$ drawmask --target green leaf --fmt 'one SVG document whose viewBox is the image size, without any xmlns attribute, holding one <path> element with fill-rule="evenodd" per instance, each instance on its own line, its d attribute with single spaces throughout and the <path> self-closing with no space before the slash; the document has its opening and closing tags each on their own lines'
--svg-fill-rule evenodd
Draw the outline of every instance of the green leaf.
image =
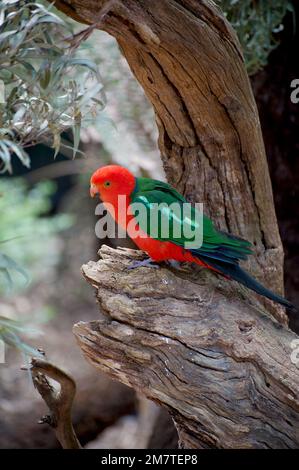
<svg viewBox="0 0 299 470">
<path fill-rule="evenodd" d="M 99 93 L 103 86 L 102 84 L 98 83 L 97 83 L 90 89 L 78 100 L 80 104 L 80 108 L 81 107 L 87 103 Z"/>
<path fill-rule="evenodd" d="M 62 19 L 55 15 L 46 15 L 42 17 L 41 17 L 38 22 L 41 23 L 49 23 L 61 25 L 65 25 L 66 24 Z"/>
<path fill-rule="evenodd" d="M 34 66 L 29 63 L 23 60 L 19 61 L 19 65 L 16 66 L 11 68 L 11 70 L 17 77 L 21 79 L 25 82 L 27 81 L 30 82 L 36 78 L 36 72 Z"/>
<path fill-rule="evenodd" d="M 28 154 L 24 151 L 24 149 L 15 143 L 10 141 L 8 141 L 10 146 L 12 150 L 18 157 L 25 167 L 30 168 L 30 158 Z"/>
<path fill-rule="evenodd" d="M 0 336 L 4 342 L 8 345 L 13 347 L 23 352 L 27 355 L 32 356 L 41 356 L 41 353 L 35 348 L 22 341 L 21 339 L 13 330 L 9 329 L 0 330 Z"/>
<path fill-rule="evenodd" d="M 20 236 L 14 236 L 16 237 L 11 237 L 7 239 L 1 240 L 0 239 L 0 244 L 2 244 L 12 241 L 16 239 L 23 238 Z"/>
<path fill-rule="evenodd" d="M 0 272 L 4 277 L 8 287 L 8 290 L 11 291 L 13 287 L 13 281 L 11 276 L 8 270 L 8 269 L 0 267 Z"/>
<path fill-rule="evenodd" d="M 11 155 L 9 149 L 9 148 L 4 140 L 2 142 L 0 139 L 0 159 L 3 161 L 4 165 L 3 169 L 1 171 L 0 169 L 0 174 L 2 174 L 6 172 L 7 171 L 10 173 L 12 173 L 11 159 Z"/>
<path fill-rule="evenodd" d="M 10 30 L 12 31 L 8 31 L 1 33 L 0 34 L 0 41 L 3 41 L 9 37 L 14 35 L 19 31 L 15 30 Z"/>
<path fill-rule="evenodd" d="M 78 150 L 80 141 L 81 123 L 81 114 L 79 113 L 76 119 L 76 122 L 72 129 L 73 133 L 73 159 L 74 159 Z"/>
<path fill-rule="evenodd" d="M 92 71 L 95 75 L 98 75 L 99 73 L 98 67 L 93 61 L 88 59 L 72 58 L 66 58 L 64 59 L 67 65 L 70 66 L 77 65 L 85 67 Z"/>
<path fill-rule="evenodd" d="M 64 139 L 61 139 L 61 145 L 60 152 L 67 157 L 71 156 L 70 155 L 69 152 L 64 152 L 63 149 L 66 149 L 72 151 L 72 154 L 74 151 L 74 147 L 67 144 L 66 144 Z M 78 149 L 76 150 L 76 154 L 79 154 L 84 157 L 87 155 L 85 153 Z"/>
<path fill-rule="evenodd" d="M 10 270 L 16 271 L 21 274 L 24 278 L 27 285 L 30 281 L 30 279 L 27 272 L 21 267 L 10 257 L 2 253 L 0 253 L 0 269 L 9 271 Z"/>
<path fill-rule="evenodd" d="M 58 132 L 54 132 L 53 135 L 53 139 L 54 139 L 53 143 L 53 147 L 55 151 L 53 159 L 55 160 L 59 152 L 61 144 L 61 137 L 59 133 Z"/>
<path fill-rule="evenodd" d="M 44 64 L 42 69 L 40 69 L 39 74 L 41 75 L 40 78 L 40 83 L 43 89 L 46 89 L 48 86 L 50 82 L 51 78 L 51 71 L 50 64 L 47 62 L 48 63 Z"/>
</svg>

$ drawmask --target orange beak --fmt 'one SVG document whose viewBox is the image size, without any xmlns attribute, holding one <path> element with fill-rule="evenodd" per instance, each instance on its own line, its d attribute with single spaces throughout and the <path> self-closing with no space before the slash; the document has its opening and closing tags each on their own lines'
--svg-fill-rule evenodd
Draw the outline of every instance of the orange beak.
<svg viewBox="0 0 299 470">
<path fill-rule="evenodd" d="M 97 186 L 93 184 L 91 184 L 90 187 L 90 195 L 92 198 L 99 192 Z"/>
</svg>

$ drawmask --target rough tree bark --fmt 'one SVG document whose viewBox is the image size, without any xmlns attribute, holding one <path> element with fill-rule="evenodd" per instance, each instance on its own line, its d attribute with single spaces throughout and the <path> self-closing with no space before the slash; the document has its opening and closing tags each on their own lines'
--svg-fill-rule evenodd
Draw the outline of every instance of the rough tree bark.
<svg viewBox="0 0 299 470">
<path fill-rule="evenodd" d="M 188 448 L 299 448 L 299 377 L 298 370 L 291 360 L 291 342 L 296 338 L 295 334 L 265 313 L 259 304 L 234 283 L 229 284 L 206 270 L 179 270 L 140 268 L 133 271 L 127 269 L 132 258 L 139 257 L 142 252 L 122 249 L 115 250 L 104 246 L 100 249 L 101 261 L 89 263 L 83 267 L 83 275 L 97 290 L 97 296 L 100 306 L 100 318 L 90 323 L 80 322 L 74 326 L 74 332 L 85 357 L 96 367 L 166 407 L 174 419 L 182 446 Z"/>
<path fill-rule="evenodd" d="M 166 406 L 172 414 L 179 432 L 181 445 L 187 447 L 297 447 L 299 442 L 298 429 L 298 371 L 290 359 L 292 333 L 272 318 L 252 301 L 242 300 L 234 283 L 224 283 L 211 273 L 173 273 L 167 269 L 126 271 L 126 253 L 102 249 L 103 261 L 83 267 L 84 275 L 97 289 L 103 317 L 93 323 L 76 325 L 74 331 L 87 358 L 97 367 Z M 57 0 L 56 5 L 72 17 L 88 24 L 95 24 L 115 37 L 134 74 L 143 87 L 154 108 L 159 132 L 159 145 L 168 180 L 191 201 L 204 201 L 206 213 L 221 227 L 250 240 L 255 245 L 256 255 L 247 268 L 271 288 L 279 292 L 283 289 L 282 269 L 283 253 L 275 216 L 271 185 L 257 110 L 237 38 L 234 32 L 214 3 L 208 0 L 74 0 Z M 279 308 L 267 306 L 281 323 L 286 323 L 286 317 Z"/>
</svg>

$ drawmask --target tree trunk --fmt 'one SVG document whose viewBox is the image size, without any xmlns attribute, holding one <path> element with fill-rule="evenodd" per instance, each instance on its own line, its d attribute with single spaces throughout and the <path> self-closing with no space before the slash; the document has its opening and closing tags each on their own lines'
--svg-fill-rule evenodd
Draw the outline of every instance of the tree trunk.
<svg viewBox="0 0 299 470">
<path fill-rule="evenodd" d="M 258 307 L 253 294 L 243 300 L 238 285 L 220 280 L 213 274 L 196 270 L 192 272 L 142 269 L 126 271 L 128 252 L 101 248 L 102 261 L 84 266 L 83 272 L 88 281 L 97 288 L 99 302 L 104 314 L 99 320 L 89 323 L 79 323 L 74 328 L 74 332 L 85 355 L 95 366 L 165 406 L 174 417 L 182 447 L 230 447 L 289 448 L 298 447 L 298 371 L 291 361 L 291 342 L 296 336 Z M 275 291 L 283 291 L 282 267 L 283 253 L 275 216 L 271 185 L 257 110 L 237 38 L 234 32 L 214 3 L 208 0 L 96 0 L 56 1 L 57 6 L 74 18 L 105 30 L 116 38 L 132 70 L 153 105 L 159 130 L 159 145 L 168 180 L 191 201 L 204 202 L 206 213 L 222 228 L 250 240 L 256 248 L 256 255 L 247 266 L 253 274 Z M 282 324 L 287 322 L 283 310 L 267 303 L 268 308 Z M 130 251 L 130 257 L 139 256 Z"/>
<path fill-rule="evenodd" d="M 254 244 L 256 254 L 247 265 L 251 272 L 276 292 L 283 292 L 283 252 L 275 214 L 271 184 L 257 109 L 237 37 L 235 33 L 218 8 L 209 0 L 118 0 L 57 0 L 55 5 L 69 15 L 88 24 L 95 24 L 115 37 L 134 74 L 142 86 L 155 111 L 159 134 L 159 145 L 164 166 L 168 180 L 192 202 L 204 202 L 205 213 L 212 217 L 218 227 L 250 240 Z M 274 311 L 282 320 L 283 316 L 281 309 L 275 307 Z"/>
<path fill-rule="evenodd" d="M 140 268 L 133 271 L 126 269 L 133 258 L 138 258 L 142 252 L 122 249 L 115 250 L 104 246 L 100 250 L 101 260 L 83 266 L 83 275 L 97 290 L 97 296 L 100 306 L 100 319 L 87 323 L 80 322 L 74 326 L 74 332 L 85 357 L 97 368 L 138 391 L 167 408 L 173 418 L 179 434 L 181 446 L 187 448 L 299 448 L 299 377 L 298 370 L 291 360 L 291 342 L 296 338 L 295 334 L 265 313 L 256 303 L 245 296 L 235 283 L 231 283 L 229 295 L 226 281 L 205 270 L 200 271 Z"/>
</svg>

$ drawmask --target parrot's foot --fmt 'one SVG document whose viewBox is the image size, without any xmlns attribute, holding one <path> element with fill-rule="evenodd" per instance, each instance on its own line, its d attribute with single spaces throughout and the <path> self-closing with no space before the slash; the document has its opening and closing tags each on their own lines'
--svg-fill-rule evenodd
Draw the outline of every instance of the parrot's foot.
<svg viewBox="0 0 299 470">
<path fill-rule="evenodd" d="M 182 264 L 178 261 L 173 259 L 170 259 L 166 261 L 166 264 L 170 267 L 176 269 L 180 269 L 181 265 Z"/>
<path fill-rule="evenodd" d="M 144 267 L 159 268 L 159 265 L 154 262 L 151 258 L 147 258 L 141 261 L 135 261 L 130 264 L 127 269 L 131 270 L 140 267 Z"/>
</svg>

